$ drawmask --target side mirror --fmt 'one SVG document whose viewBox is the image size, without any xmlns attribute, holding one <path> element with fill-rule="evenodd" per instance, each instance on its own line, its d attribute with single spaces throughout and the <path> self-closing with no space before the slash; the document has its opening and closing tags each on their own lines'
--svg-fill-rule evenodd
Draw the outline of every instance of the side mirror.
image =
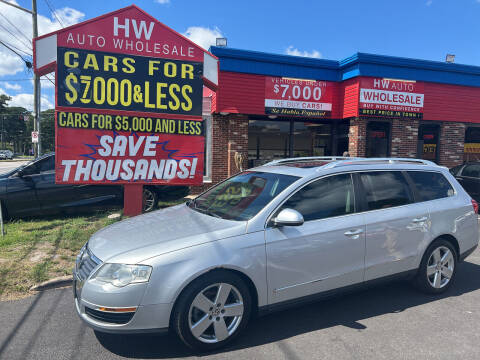
<svg viewBox="0 0 480 360">
<path fill-rule="evenodd" d="M 17 174 L 20 178 L 26 176 L 32 175 L 35 174 L 34 168 L 33 168 L 30 166 L 23 168 L 17 172 Z"/>
<path fill-rule="evenodd" d="M 273 220 L 273 224 L 276 226 L 299 226 L 303 225 L 304 221 L 302 214 L 295 210 L 293 209 L 287 208 L 280 211 L 280 212 Z"/>
</svg>

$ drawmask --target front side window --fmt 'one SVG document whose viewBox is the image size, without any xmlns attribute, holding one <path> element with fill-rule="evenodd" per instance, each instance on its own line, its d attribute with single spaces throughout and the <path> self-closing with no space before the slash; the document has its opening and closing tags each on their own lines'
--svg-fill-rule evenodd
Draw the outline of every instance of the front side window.
<svg viewBox="0 0 480 360">
<path fill-rule="evenodd" d="M 280 210 L 290 208 L 298 211 L 303 216 L 305 221 L 315 220 L 344 215 L 355 212 L 354 203 L 354 198 L 352 178 L 350 174 L 341 174 L 320 179 L 305 186 L 289 198 L 282 206 Z"/>
<path fill-rule="evenodd" d="M 398 171 L 378 171 L 374 172 L 360 173 L 359 176 L 365 192 L 365 196 L 369 211 L 370 210 L 383 209 L 408 204 L 412 202 L 412 199 L 408 184 L 405 179 L 402 173 Z"/>
<path fill-rule="evenodd" d="M 190 203 L 190 208 L 208 215 L 225 219 L 241 221 L 246 221 L 254 216 L 287 187 L 300 178 L 294 176 L 272 173 L 250 171 L 246 171 L 235 176 L 213 187 Z"/>
<path fill-rule="evenodd" d="M 452 187 L 446 178 L 440 173 L 435 172 L 415 171 L 408 171 L 407 173 L 415 184 L 417 190 L 419 194 L 421 201 L 426 201 L 438 199 L 448 197 L 454 195 L 454 191 Z"/>
</svg>

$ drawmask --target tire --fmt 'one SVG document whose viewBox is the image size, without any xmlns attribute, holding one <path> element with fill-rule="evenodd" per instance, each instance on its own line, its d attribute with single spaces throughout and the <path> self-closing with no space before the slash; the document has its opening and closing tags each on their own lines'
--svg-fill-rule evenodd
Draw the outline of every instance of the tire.
<svg viewBox="0 0 480 360">
<path fill-rule="evenodd" d="M 251 312 L 251 295 L 248 287 L 240 277 L 233 273 L 221 270 L 213 272 L 200 277 L 188 286 L 180 295 L 173 312 L 171 325 L 181 340 L 190 348 L 201 351 L 212 351 L 224 346 L 236 338 L 246 326 L 249 320 Z M 193 328 L 199 329 L 195 334 Z M 226 316 L 229 312 L 233 316 Z M 220 292 L 220 300 L 217 300 Z"/>
<path fill-rule="evenodd" d="M 418 289 L 426 293 L 433 294 L 439 294 L 448 290 L 454 280 L 456 272 L 458 255 L 453 245 L 448 241 L 444 239 L 437 239 L 426 250 L 415 278 L 414 283 Z"/>
<path fill-rule="evenodd" d="M 144 187 L 143 192 L 142 204 L 142 208 L 143 212 L 149 212 L 153 210 L 157 207 L 158 200 L 158 196 L 156 192 L 151 189 L 147 187 Z"/>
</svg>

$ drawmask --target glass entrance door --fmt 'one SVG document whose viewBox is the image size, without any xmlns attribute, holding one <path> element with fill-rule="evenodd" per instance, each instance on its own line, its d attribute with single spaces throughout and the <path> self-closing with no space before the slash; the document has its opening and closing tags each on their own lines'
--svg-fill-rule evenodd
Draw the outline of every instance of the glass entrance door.
<svg viewBox="0 0 480 360">
<path fill-rule="evenodd" d="M 386 122 L 381 122 L 373 121 L 368 123 L 367 128 L 367 142 L 366 153 L 367 157 L 389 157 L 390 153 L 389 138 L 390 140 L 390 123 Z"/>
<path fill-rule="evenodd" d="M 433 124 L 421 124 L 419 127 L 418 136 L 417 151 L 417 155 L 419 158 L 436 162 L 438 161 L 438 152 L 439 130 L 439 125 Z"/>
</svg>

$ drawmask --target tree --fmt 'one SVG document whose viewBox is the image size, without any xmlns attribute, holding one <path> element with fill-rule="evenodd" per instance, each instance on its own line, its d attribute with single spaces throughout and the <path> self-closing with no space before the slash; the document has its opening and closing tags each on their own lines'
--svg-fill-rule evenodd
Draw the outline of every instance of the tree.
<svg viewBox="0 0 480 360">
<path fill-rule="evenodd" d="M 42 153 L 52 152 L 55 148 L 55 109 L 49 109 L 40 113 L 40 125 L 41 135 L 42 149 Z"/>
<path fill-rule="evenodd" d="M 19 107 L 5 107 L 1 112 L 1 129 L 3 136 L 3 142 L 9 144 L 2 147 L 6 148 L 10 147 L 14 152 L 19 152 L 24 153 L 27 144 L 31 142 L 30 135 L 27 131 L 27 123 L 30 117 L 28 112 L 25 108 Z M 28 116 L 26 123 L 25 116 Z"/>
</svg>

